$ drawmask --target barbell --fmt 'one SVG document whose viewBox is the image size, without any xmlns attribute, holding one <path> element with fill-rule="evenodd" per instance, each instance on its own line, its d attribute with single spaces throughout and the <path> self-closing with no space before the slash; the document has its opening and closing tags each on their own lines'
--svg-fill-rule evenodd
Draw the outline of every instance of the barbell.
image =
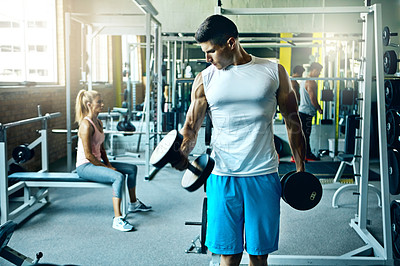
<svg viewBox="0 0 400 266">
<path fill-rule="evenodd" d="M 282 192 L 282 197 L 284 201 L 297 210 L 309 210 L 316 206 L 322 198 L 322 186 L 319 180 L 313 174 L 306 172 L 289 172 L 281 178 Z M 180 149 L 183 140 L 183 136 L 176 130 L 172 130 L 159 143 L 150 158 L 150 162 L 155 168 L 149 176 L 147 180 L 152 180 L 157 172 L 169 162 L 173 167 L 182 160 Z M 183 175 L 181 182 L 182 187 L 191 192 L 195 191 L 204 184 L 214 168 L 215 162 L 208 154 L 203 154 L 196 158 L 193 162 L 188 164 L 188 168 Z"/>
<path fill-rule="evenodd" d="M 385 26 L 382 33 L 383 42 L 384 46 L 388 46 L 390 43 L 391 36 L 396 36 L 399 34 L 390 32 L 390 30 L 388 26 Z"/>
</svg>

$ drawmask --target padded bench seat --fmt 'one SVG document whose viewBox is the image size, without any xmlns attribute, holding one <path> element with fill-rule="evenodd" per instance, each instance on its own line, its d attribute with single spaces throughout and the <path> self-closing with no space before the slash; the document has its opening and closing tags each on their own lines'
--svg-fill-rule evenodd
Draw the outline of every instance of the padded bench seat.
<svg viewBox="0 0 400 266">
<path fill-rule="evenodd" d="M 68 187 L 91 188 L 95 188 L 110 187 L 112 184 L 99 183 L 83 179 L 79 177 L 77 173 L 59 172 L 17 172 L 8 176 L 8 181 L 19 182 L 23 182 L 29 187 Z"/>
<path fill-rule="evenodd" d="M 50 173 L 46 172 L 41 173 L 39 172 L 18 172 L 12 174 L 8 177 L 10 181 L 49 181 L 70 182 L 88 182 L 88 180 L 83 179 L 79 177 L 77 173 L 72 173 L 54 172 Z"/>
</svg>

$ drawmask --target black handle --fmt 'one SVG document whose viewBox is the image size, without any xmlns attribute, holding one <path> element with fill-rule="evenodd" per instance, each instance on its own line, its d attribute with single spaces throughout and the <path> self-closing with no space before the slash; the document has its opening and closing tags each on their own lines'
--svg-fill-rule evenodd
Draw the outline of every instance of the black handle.
<svg viewBox="0 0 400 266">
<path fill-rule="evenodd" d="M 147 178 L 144 179 L 150 181 L 154 178 L 154 177 L 161 169 L 162 168 L 154 168 L 151 172 Z"/>
<path fill-rule="evenodd" d="M 195 167 L 191 164 L 189 162 L 188 167 L 188 169 L 197 176 L 200 176 L 202 173 L 203 172 L 199 169 Z"/>
</svg>

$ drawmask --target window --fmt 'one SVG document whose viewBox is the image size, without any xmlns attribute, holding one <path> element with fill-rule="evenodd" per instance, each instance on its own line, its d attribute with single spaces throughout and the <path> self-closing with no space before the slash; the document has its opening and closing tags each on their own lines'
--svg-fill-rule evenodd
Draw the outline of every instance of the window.
<svg viewBox="0 0 400 266">
<path fill-rule="evenodd" d="M 106 35 L 98 35 L 93 39 L 92 60 L 92 81 L 95 82 L 108 82 L 108 36 Z"/>
<path fill-rule="evenodd" d="M 17 83 L 25 81 L 31 81 L 41 83 L 57 83 L 56 47 L 56 13 L 55 0 L 14 0 L 12 1 L 0 0 L 0 83 Z"/>
</svg>

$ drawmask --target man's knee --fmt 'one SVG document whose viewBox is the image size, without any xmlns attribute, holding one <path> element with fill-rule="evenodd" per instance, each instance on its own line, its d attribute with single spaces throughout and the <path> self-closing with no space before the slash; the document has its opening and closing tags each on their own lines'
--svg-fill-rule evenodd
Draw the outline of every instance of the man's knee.
<svg viewBox="0 0 400 266">
<path fill-rule="evenodd" d="M 249 255 L 250 263 L 249 265 L 258 266 L 266 266 L 267 264 L 268 254 L 266 255 Z"/>
</svg>

